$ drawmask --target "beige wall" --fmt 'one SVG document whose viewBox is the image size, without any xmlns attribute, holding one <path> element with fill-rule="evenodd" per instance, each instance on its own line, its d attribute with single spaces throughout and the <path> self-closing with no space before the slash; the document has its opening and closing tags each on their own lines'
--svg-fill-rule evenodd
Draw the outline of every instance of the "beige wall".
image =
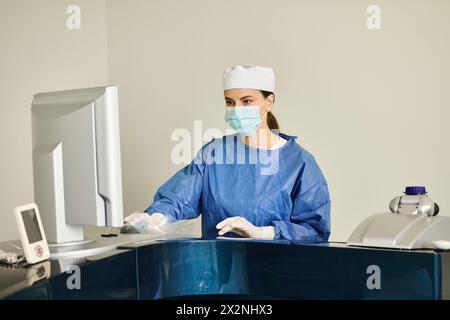
<svg viewBox="0 0 450 320">
<path fill-rule="evenodd" d="M 76 4 L 81 5 L 81 29 L 70 31 L 66 28 L 66 8 L 74 1 L 50 0 L 29 1 L 23 0 L 0 0 L 0 151 L 0 241 L 19 238 L 13 217 L 13 207 L 34 201 L 32 178 L 31 138 L 31 122 L 30 109 L 33 94 L 39 92 L 103 85 L 108 84 L 105 7 L 104 0 L 77 0 Z"/>
<path fill-rule="evenodd" d="M 236 0 L 227 1 L 195 0 L 188 1 L 166 0 L 109 0 L 107 4 L 110 81 L 118 85 L 120 92 L 124 178 L 125 211 L 143 209 L 149 204 L 156 188 L 179 167 L 170 163 L 170 150 L 175 143 L 170 141 L 170 133 L 177 128 L 193 129 L 193 120 L 203 120 L 204 127 L 224 128 L 221 78 L 224 67 L 242 63 L 274 66 L 278 79 L 277 99 L 274 111 L 281 123 L 284 132 L 300 136 L 298 141 L 315 155 L 329 182 L 332 198 L 332 240 L 345 240 L 360 221 L 368 215 L 387 210 L 389 200 L 400 194 L 406 184 L 425 184 L 446 215 L 450 210 L 450 125 L 450 97 L 447 90 L 450 79 L 450 20 L 448 16 L 450 2 L 445 0 L 362 1 Z M 380 5 L 382 12 L 381 31 L 369 31 L 366 26 L 366 8 L 372 3 Z"/>
<path fill-rule="evenodd" d="M 185 1 L 167 0 L 88 0 L 75 2 L 82 8 L 82 28 L 78 32 L 65 29 L 65 8 L 71 1 L 0 1 L 0 90 L 1 94 L 0 115 L 0 240 L 17 238 L 11 213 L 15 206 L 33 200 L 29 106 L 34 92 L 101 85 L 109 82 L 119 86 L 122 155 L 125 213 L 144 209 L 150 202 L 157 187 L 180 167 L 170 162 L 170 152 L 175 143 L 170 141 L 170 135 L 175 128 L 193 129 L 193 120 L 203 120 L 203 127 L 224 129 L 221 78 L 224 67 L 241 63 L 274 66 L 277 76 L 277 99 L 274 111 L 280 121 L 284 132 L 299 136 L 299 142 L 315 155 L 329 182 L 332 199 L 332 240 L 344 240 L 362 219 L 370 214 L 386 210 L 390 199 L 400 194 L 405 184 L 426 184 L 446 215 L 450 209 L 450 150 L 449 141 L 450 98 L 447 92 L 450 75 L 450 20 L 448 16 L 450 2 L 445 0 L 350 1 L 252 0 L 240 1 L 196 0 Z M 380 5 L 382 12 L 382 29 L 370 32 L 366 27 L 366 7 L 373 3 Z"/>
</svg>

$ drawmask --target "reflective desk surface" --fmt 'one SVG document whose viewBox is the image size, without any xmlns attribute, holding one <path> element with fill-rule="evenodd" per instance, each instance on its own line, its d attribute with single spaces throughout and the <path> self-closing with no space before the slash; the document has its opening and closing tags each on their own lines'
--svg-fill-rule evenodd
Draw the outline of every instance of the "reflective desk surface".
<svg viewBox="0 0 450 320">
<path fill-rule="evenodd" d="M 351 247 L 341 243 L 296 243 L 285 241 L 175 239 L 167 240 L 150 239 L 129 243 L 103 254 L 84 258 L 51 260 L 25 268 L 0 267 L 0 297 L 6 299 L 164 299 L 195 298 L 322 299 L 450 299 L 450 252 L 433 250 L 400 250 Z"/>
</svg>

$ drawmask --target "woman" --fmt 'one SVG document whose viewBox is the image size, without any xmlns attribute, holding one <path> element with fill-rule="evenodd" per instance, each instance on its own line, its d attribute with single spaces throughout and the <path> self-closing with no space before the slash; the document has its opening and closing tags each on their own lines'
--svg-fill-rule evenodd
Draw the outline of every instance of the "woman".
<svg viewBox="0 0 450 320">
<path fill-rule="evenodd" d="M 158 189 L 153 202 L 145 211 L 146 215 L 140 214 L 127 217 L 126 221 L 139 221 L 151 228 L 158 228 L 175 220 L 196 218 L 201 213 L 203 238 L 215 238 L 221 235 L 262 239 L 283 239 L 299 241 L 327 241 L 330 233 L 330 202 L 327 183 L 313 156 L 295 142 L 295 138 L 278 132 L 278 124 L 271 111 L 274 103 L 275 77 L 272 69 L 258 66 L 235 66 L 224 71 L 224 95 L 226 103 L 225 121 L 238 133 L 213 140 L 202 147 L 196 158 L 187 166 L 178 172 Z"/>
</svg>

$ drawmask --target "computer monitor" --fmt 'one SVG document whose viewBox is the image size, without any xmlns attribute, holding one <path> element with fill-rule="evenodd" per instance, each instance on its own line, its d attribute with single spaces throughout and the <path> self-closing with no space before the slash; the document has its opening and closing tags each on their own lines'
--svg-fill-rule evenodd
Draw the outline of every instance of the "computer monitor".
<svg viewBox="0 0 450 320">
<path fill-rule="evenodd" d="M 84 242 L 83 225 L 119 227 L 123 226 L 123 211 L 118 104 L 117 88 L 113 86 L 101 87 L 35 94 L 32 103 L 32 126 L 33 170 L 35 201 L 39 208 L 44 228 L 49 244 L 76 244 Z"/>
</svg>

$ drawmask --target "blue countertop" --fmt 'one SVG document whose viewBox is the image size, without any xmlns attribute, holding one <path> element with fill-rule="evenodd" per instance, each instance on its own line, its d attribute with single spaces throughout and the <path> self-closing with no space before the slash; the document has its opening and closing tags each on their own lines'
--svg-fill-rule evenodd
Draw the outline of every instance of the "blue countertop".
<svg viewBox="0 0 450 320">
<path fill-rule="evenodd" d="M 294 243 L 286 241 L 235 240 L 223 239 L 211 240 L 185 239 L 181 240 L 155 240 L 138 242 L 123 246 L 104 255 L 72 260 L 54 260 L 26 268 L 0 269 L 0 296 L 7 299 L 167 299 L 217 297 L 276 299 L 449 299 L 450 253 L 431 250 L 405 250 L 351 247 L 341 243 Z M 79 275 L 79 288 L 75 288 L 77 271 Z"/>
</svg>

